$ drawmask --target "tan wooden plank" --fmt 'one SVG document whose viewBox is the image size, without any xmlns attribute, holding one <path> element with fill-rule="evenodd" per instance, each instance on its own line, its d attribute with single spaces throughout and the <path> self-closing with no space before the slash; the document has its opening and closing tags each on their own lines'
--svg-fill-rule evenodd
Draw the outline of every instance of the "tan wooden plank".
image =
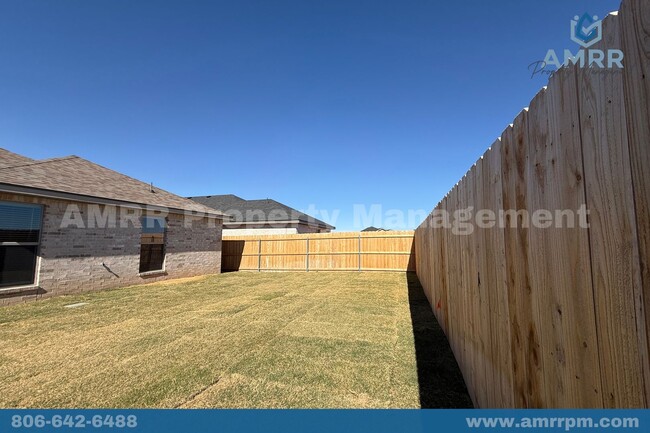
<svg viewBox="0 0 650 433">
<path fill-rule="evenodd" d="M 448 313 L 447 328 L 447 334 L 452 351 L 455 353 L 457 319 L 454 293 L 453 267 L 457 264 L 453 259 L 454 253 L 452 241 L 450 238 L 451 234 L 447 227 L 442 230 L 443 241 L 446 246 L 444 253 L 445 257 L 445 278 L 447 282 L 447 309 Z M 451 211 L 451 206 L 449 192 L 441 202 L 441 210 L 447 212 Z M 454 356 L 458 361 L 458 355 Z"/>
<path fill-rule="evenodd" d="M 634 296 L 637 301 L 636 309 L 637 325 L 639 331 L 639 347 L 644 375 L 645 391 L 645 406 L 650 405 L 650 357 L 649 353 L 650 321 L 650 169 L 650 114 L 650 86 L 648 78 L 650 74 L 650 2 L 642 0 L 627 0 L 621 4 L 620 17 L 621 44 L 624 55 L 623 87 L 625 100 L 628 142 L 629 142 L 637 231 L 639 242 L 639 255 L 642 280 L 642 292 Z"/>
<path fill-rule="evenodd" d="M 599 368 L 589 252 L 588 231 L 580 227 L 576 219 L 576 228 L 548 228 L 531 231 L 531 251 L 552 251 L 556 253 L 540 255 L 536 261 L 535 288 L 539 295 L 542 340 L 546 349 L 541 352 L 545 375 L 545 405 L 551 407 L 601 407 Z M 560 70 L 551 78 L 547 92 L 536 100 L 536 122 L 531 130 L 536 137 L 532 147 L 534 153 L 531 157 L 529 183 L 536 192 L 531 198 L 531 208 L 537 209 L 578 211 L 585 203 L 579 114 L 575 76 L 572 70 Z M 546 104 L 547 132 L 541 106 Z"/>
<path fill-rule="evenodd" d="M 486 297 L 479 284 L 479 267 L 480 251 L 479 234 L 476 228 L 474 217 L 479 206 L 478 201 L 480 194 L 477 177 L 479 173 L 480 159 L 469 171 L 467 175 L 468 188 L 467 207 L 471 218 L 472 232 L 468 235 L 470 246 L 470 267 L 468 274 L 470 286 L 470 293 L 472 304 L 473 330 L 473 360 L 478 388 L 477 397 L 479 407 L 490 407 L 490 388 L 488 366 L 486 360 L 490 358 L 488 352 L 490 345 L 489 311 Z"/>
<path fill-rule="evenodd" d="M 420 257 L 424 257 L 423 248 L 422 244 L 427 233 L 427 232 L 423 225 L 426 221 L 426 217 L 424 222 L 415 230 L 414 235 L 414 240 L 415 254 Z M 431 305 L 431 300 L 429 294 L 429 285 L 425 278 L 425 273 L 429 272 L 430 267 L 428 264 L 424 264 L 421 268 L 416 270 L 416 274 L 421 284 L 429 302 Z"/>
<path fill-rule="evenodd" d="M 464 233 L 459 225 L 459 232 L 453 236 L 457 238 L 457 244 L 459 249 L 460 263 L 458 279 L 460 283 L 460 292 L 464 334 L 462 345 L 464 362 L 470 388 L 470 395 L 476 407 L 481 407 L 482 400 L 479 371 L 476 361 L 476 349 L 477 345 L 475 303 L 473 285 L 475 273 L 473 265 L 473 249 L 470 236 Z M 459 183 L 456 189 L 456 197 L 457 211 L 464 215 L 471 201 L 471 181 L 466 174 Z M 460 223 L 462 216 L 456 220 Z"/>
<path fill-rule="evenodd" d="M 600 361 L 604 403 L 605 407 L 643 407 L 644 401 L 643 377 L 636 318 L 635 295 L 641 292 L 641 278 L 638 256 L 638 242 L 634 209 L 631 168 L 627 134 L 622 73 L 612 72 L 604 73 L 585 69 L 578 70 L 578 82 L 583 153 L 585 168 L 586 200 L 590 210 L 590 242 Z M 617 15 L 609 15 L 603 22 L 603 47 L 620 47 L 619 24 Z"/>
<path fill-rule="evenodd" d="M 539 345 L 539 331 L 535 323 L 533 310 L 534 304 L 530 282 L 531 259 L 528 246 L 528 230 L 524 217 L 519 214 L 506 214 L 507 226 L 504 231 L 506 251 L 506 265 L 511 332 L 511 345 L 513 357 L 514 403 L 517 407 L 540 407 L 539 397 L 543 382 L 542 373 L 537 362 L 534 351 Z M 517 116 L 512 127 L 507 128 L 502 136 L 503 149 L 502 160 L 503 186 L 503 202 L 504 210 L 518 212 L 527 210 L 528 142 L 528 114 L 525 109 Z"/>
<path fill-rule="evenodd" d="M 555 303 L 549 295 L 552 291 L 552 287 L 548 280 L 551 276 L 552 265 L 547 262 L 558 256 L 557 254 L 544 254 L 548 245 L 547 239 L 550 235 L 547 228 L 542 229 L 532 224 L 528 231 L 528 255 L 532 261 L 530 271 L 530 291 L 534 318 L 538 335 L 534 345 L 529 348 L 532 365 L 543 372 L 538 396 L 531 402 L 533 407 L 547 407 L 549 403 L 549 393 L 554 400 L 555 391 L 550 391 L 560 379 L 552 368 L 544 368 L 544 358 L 553 356 L 548 342 L 554 341 L 547 335 L 555 330 L 555 324 L 549 319 L 553 316 Z M 548 127 L 548 115 L 546 101 L 546 93 L 543 89 L 535 97 L 530 105 L 528 113 L 528 144 L 527 175 L 527 209 L 530 215 L 537 210 L 551 210 L 550 204 L 547 200 L 547 193 L 545 187 L 547 164 L 549 168 L 556 166 L 546 159 L 546 153 L 549 148 L 553 148 L 549 140 Z"/>
<path fill-rule="evenodd" d="M 426 225 L 430 219 L 430 214 L 423 222 L 420 228 L 416 232 L 415 238 L 416 240 L 416 256 L 420 259 L 421 265 L 417 270 L 418 276 L 430 305 L 433 305 L 432 294 L 434 290 L 431 281 L 431 275 L 434 269 L 435 265 L 431 260 L 430 247 L 429 243 L 431 234 L 431 229 Z"/>
<path fill-rule="evenodd" d="M 448 294 L 450 311 L 449 312 L 450 323 L 449 326 L 450 344 L 470 392 L 472 387 L 470 381 L 465 360 L 463 344 L 466 332 L 465 328 L 466 324 L 462 306 L 463 304 L 463 291 L 462 284 L 459 277 L 462 271 L 461 266 L 461 258 L 459 242 L 459 237 L 453 234 L 451 229 L 445 229 L 446 242 L 448 247 L 447 252 L 447 267 L 449 286 Z M 457 188 L 455 187 L 449 192 L 445 201 L 447 210 L 451 215 L 457 208 Z"/>
<path fill-rule="evenodd" d="M 518 236 L 517 229 L 506 227 L 504 231 L 504 236 L 507 294 L 510 330 L 510 349 L 512 360 L 512 387 L 514 407 L 528 407 L 525 390 L 526 384 L 526 358 L 524 336 L 524 328 L 522 314 L 524 304 L 519 295 L 526 283 L 522 281 L 527 271 L 520 269 L 527 264 L 519 260 L 523 253 L 517 240 Z M 513 127 L 509 126 L 502 134 L 501 139 L 502 146 L 501 159 L 503 202 L 503 210 L 517 209 L 517 193 L 515 189 L 519 183 L 517 176 L 516 148 Z M 510 218 L 506 221 L 510 225 Z"/>
<path fill-rule="evenodd" d="M 460 251 L 461 263 L 459 274 L 464 321 L 463 326 L 465 331 L 463 341 L 463 353 L 469 381 L 472 389 L 470 393 L 475 406 L 480 407 L 483 402 L 480 369 L 477 363 L 477 353 L 478 348 L 476 303 L 474 285 L 476 272 L 474 264 L 474 253 L 471 236 L 459 230 L 459 233 L 454 236 L 458 238 Z M 471 205 L 473 182 L 469 171 L 460 181 L 457 188 L 457 210 L 461 212 L 460 217 L 464 219 L 465 213 Z"/>
<path fill-rule="evenodd" d="M 483 230 L 486 246 L 484 262 L 486 268 L 485 283 L 488 291 L 491 313 L 492 343 L 494 347 L 494 362 L 496 374 L 495 383 L 495 407 L 512 407 L 514 391 L 511 343 L 511 331 L 506 278 L 505 247 L 504 229 L 495 224 L 494 228 Z M 503 195 L 501 161 L 502 157 L 502 144 L 499 138 L 485 154 L 483 164 L 483 187 L 485 207 L 495 212 L 495 216 L 503 207 Z"/>
<path fill-rule="evenodd" d="M 301 255 L 299 256 L 262 256 L 262 261 L 261 270 L 287 269 L 300 271 L 305 270 L 306 266 L 306 257 Z"/>
<path fill-rule="evenodd" d="M 448 333 L 449 323 L 449 305 L 447 293 L 448 292 L 447 255 L 445 228 L 433 228 L 429 231 L 432 233 L 432 243 L 431 247 L 435 265 L 432 270 L 434 274 L 431 278 L 437 290 L 432 305 L 441 326 L 446 334 Z M 441 211 L 445 208 L 445 199 L 436 210 Z"/>
<path fill-rule="evenodd" d="M 409 262 L 409 256 L 401 254 L 399 255 L 381 254 L 383 255 L 362 254 L 361 258 L 362 266 L 362 270 L 377 269 L 399 269 L 406 270 Z M 357 263 L 355 259 L 355 264 Z"/>
<path fill-rule="evenodd" d="M 475 330 L 477 338 L 477 356 L 475 362 L 480 370 L 479 374 L 481 383 L 479 403 L 482 408 L 495 408 L 499 399 L 500 391 L 496 385 L 500 383 L 494 360 L 492 336 L 494 331 L 492 327 L 489 290 L 485 283 L 488 265 L 486 253 L 487 246 L 484 234 L 485 229 L 479 227 L 475 224 L 478 212 L 488 207 L 483 188 L 483 179 L 484 161 L 480 158 L 470 172 L 469 177 L 472 181 L 473 196 L 471 202 L 474 228 L 471 236 L 471 240 L 474 253 L 473 285 L 477 323 Z"/>
</svg>

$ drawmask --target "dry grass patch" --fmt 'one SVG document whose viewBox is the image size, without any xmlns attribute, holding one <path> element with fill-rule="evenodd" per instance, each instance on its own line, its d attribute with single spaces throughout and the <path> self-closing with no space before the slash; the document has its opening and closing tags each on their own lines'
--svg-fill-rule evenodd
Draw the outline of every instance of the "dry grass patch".
<svg viewBox="0 0 650 433">
<path fill-rule="evenodd" d="M 426 385 L 417 370 L 424 364 L 416 349 L 418 332 L 414 332 L 413 305 L 422 306 L 422 297 L 402 273 L 231 273 L 59 298 L 23 305 L 0 308 L 0 407 L 420 407 Z M 452 386 L 434 391 L 442 394 L 440 406 L 468 406 L 468 398 L 444 338 L 439 350 L 440 374 L 452 377 Z M 64 308 L 67 304 L 88 303 L 77 308 Z"/>
</svg>

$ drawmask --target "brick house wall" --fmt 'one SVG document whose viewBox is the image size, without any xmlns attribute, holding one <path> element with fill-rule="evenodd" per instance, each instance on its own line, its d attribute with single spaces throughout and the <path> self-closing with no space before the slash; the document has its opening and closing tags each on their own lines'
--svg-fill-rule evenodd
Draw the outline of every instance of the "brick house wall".
<svg viewBox="0 0 650 433">
<path fill-rule="evenodd" d="M 221 269 L 222 231 L 222 221 L 207 218 L 193 219 L 189 227 L 185 222 L 183 215 L 169 213 L 166 217 L 167 223 L 164 272 L 139 274 L 141 231 L 140 217 L 146 213 L 141 209 L 128 209 L 129 215 L 123 218 L 120 209 L 110 205 L 95 205 L 102 213 L 108 210 L 116 213 L 115 224 L 97 229 L 96 224 L 89 224 L 88 204 L 55 199 L 0 193 L 0 201 L 43 204 L 43 219 L 35 286 L 21 290 L 0 288 L 0 304 L 6 304 L 68 294 L 147 283 L 170 279 L 220 273 Z M 61 227 L 68 205 L 76 205 L 84 223 L 83 228 L 73 225 Z"/>
</svg>

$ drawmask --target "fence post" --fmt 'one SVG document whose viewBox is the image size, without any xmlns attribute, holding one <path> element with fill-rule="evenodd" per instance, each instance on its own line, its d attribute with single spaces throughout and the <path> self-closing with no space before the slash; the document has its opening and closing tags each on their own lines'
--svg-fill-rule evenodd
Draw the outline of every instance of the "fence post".
<svg viewBox="0 0 650 433">
<path fill-rule="evenodd" d="M 310 240 L 308 237 L 306 240 L 306 271 L 309 272 L 309 248 Z"/>
<path fill-rule="evenodd" d="M 258 239 L 258 272 L 261 272 L 261 245 L 262 241 L 261 239 L 262 238 Z"/>
<path fill-rule="evenodd" d="M 358 241 L 358 271 L 361 272 L 362 266 L 362 259 L 361 240 L 361 235 L 359 232 Z"/>
</svg>

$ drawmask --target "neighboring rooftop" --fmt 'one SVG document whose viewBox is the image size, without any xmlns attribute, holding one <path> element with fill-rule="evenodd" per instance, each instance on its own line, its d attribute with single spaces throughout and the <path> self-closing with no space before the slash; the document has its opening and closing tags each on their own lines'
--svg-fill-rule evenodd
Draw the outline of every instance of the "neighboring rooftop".
<svg viewBox="0 0 650 433">
<path fill-rule="evenodd" d="M 331 230 L 336 228 L 322 221 L 274 200 L 270 199 L 247 200 L 232 194 L 218 195 L 190 197 L 189 198 L 199 203 L 220 211 L 231 216 L 233 220 L 230 224 L 235 224 L 243 222 L 256 222 L 279 223 L 296 222 Z"/>
<path fill-rule="evenodd" d="M 360 231 L 365 232 L 376 232 L 387 231 L 391 231 L 388 229 L 379 228 L 372 226 L 370 226 Z"/>
<path fill-rule="evenodd" d="M 117 202 L 123 202 L 147 206 L 153 206 L 175 210 L 199 212 L 219 217 L 223 214 L 200 204 L 135 179 L 76 156 L 39 160 L 34 160 L 0 148 L 0 190 L 50 196 L 55 192 L 66 195 L 82 196 L 89 199 L 101 199 Z"/>
</svg>

